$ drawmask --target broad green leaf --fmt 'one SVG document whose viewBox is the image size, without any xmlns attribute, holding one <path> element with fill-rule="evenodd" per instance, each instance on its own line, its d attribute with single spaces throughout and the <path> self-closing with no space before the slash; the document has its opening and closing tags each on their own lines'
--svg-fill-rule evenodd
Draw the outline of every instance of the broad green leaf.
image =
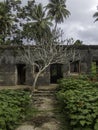
<svg viewBox="0 0 98 130">
<path fill-rule="evenodd" d="M 80 123 L 83 127 L 85 125 L 86 121 L 84 120 L 80 120 Z"/>
<path fill-rule="evenodd" d="M 98 130 L 98 122 L 96 122 L 94 128 L 94 130 Z"/>
</svg>

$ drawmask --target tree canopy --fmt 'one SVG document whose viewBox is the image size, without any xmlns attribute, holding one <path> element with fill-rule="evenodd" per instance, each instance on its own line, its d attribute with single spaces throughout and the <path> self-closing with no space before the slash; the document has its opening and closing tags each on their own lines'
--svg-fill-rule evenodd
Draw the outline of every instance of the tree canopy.
<svg viewBox="0 0 98 130">
<path fill-rule="evenodd" d="M 10 43 L 11 44 L 22 44 L 23 42 L 27 42 L 31 41 L 36 43 L 47 37 L 50 39 L 51 36 L 52 38 L 52 31 L 54 28 L 54 24 L 53 19 L 55 20 L 56 26 L 57 28 L 57 23 L 59 23 L 64 22 L 64 18 L 67 18 L 70 14 L 70 13 L 66 8 L 66 3 L 65 5 L 66 0 L 50 0 L 48 4 L 44 7 L 43 6 L 41 3 L 37 4 L 34 0 L 28 1 L 26 5 L 24 5 L 22 4 L 22 0 L 16 0 L 18 1 L 12 0 L 5 0 L 4 2 L 0 2 L 0 31 L 1 29 L 0 39 L 2 42 L 4 44 Z"/>
<path fill-rule="evenodd" d="M 83 45 L 83 41 L 82 41 L 78 39 L 78 41 L 77 39 L 74 43 L 74 45 Z"/>
<path fill-rule="evenodd" d="M 12 33 L 9 31 L 11 31 L 11 27 L 13 22 L 13 19 L 10 17 L 12 16 L 10 12 L 8 7 L 7 2 L 0 2 L 0 37 L 1 45 L 4 41 L 5 43 L 5 39 L 8 35 L 8 34 Z"/>
<path fill-rule="evenodd" d="M 64 22 L 64 18 L 67 18 L 70 14 L 71 13 L 67 10 L 65 2 L 67 1 L 65 0 L 49 0 L 49 2 L 47 6 L 46 7 L 47 11 L 48 9 L 48 15 L 51 16 L 52 20 L 56 20 L 55 21 L 57 27 L 57 23 L 61 23 Z"/>
</svg>

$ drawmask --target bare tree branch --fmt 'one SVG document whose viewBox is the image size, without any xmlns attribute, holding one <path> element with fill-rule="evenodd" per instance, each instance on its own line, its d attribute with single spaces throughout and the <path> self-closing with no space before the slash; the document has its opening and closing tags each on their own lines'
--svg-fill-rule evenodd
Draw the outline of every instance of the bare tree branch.
<svg viewBox="0 0 98 130">
<path fill-rule="evenodd" d="M 54 34 L 52 38 L 51 39 L 47 41 L 47 39 L 44 40 L 39 43 L 38 43 L 35 45 L 23 47 L 23 54 L 21 55 L 22 59 L 26 64 L 29 64 L 34 67 L 33 68 L 37 67 L 39 71 L 38 72 L 35 76 L 36 77 L 32 77 L 36 80 L 34 80 L 33 88 L 35 89 L 36 83 L 39 76 L 48 66 L 49 68 L 49 65 L 57 63 L 64 64 L 66 64 L 70 62 L 70 61 L 74 61 L 78 59 L 79 59 L 79 54 L 77 50 L 76 51 L 74 45 L 69 45 L 68 46 L 69 42 L 68 40 L 68 44 L 64 45 L 63 41 L 58 40 L 59 36 L 59 35 Z M 71 39 L 70 41 L 72 42 Z M 34 70 L 33 71 L 34 73 Z"/>
</svg>

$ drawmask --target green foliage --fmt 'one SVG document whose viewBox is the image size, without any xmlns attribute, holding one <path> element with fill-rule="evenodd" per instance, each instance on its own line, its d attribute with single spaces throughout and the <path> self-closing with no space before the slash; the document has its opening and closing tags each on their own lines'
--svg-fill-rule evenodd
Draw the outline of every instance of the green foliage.
<svg viewBox="0 0 98 130">
<path fill-rule="evenodd" d="M 59 82 L 59 89 L 60 87 L 58 94 L 57 92 L 57 97 L 59 100 L 62 106 L 64 112 L 68 114 L 67 115 L 70 121 L 71 126 L 76 128 L 80 128 L 78 129 L 83 130 L 92 129 L 97 130 L 98 128 L 98 96 L 98 83 L 93 83 L 89 81 L 82 80 L 70 78 L 66 79 L 64 79 Z"/>
<path fill-rule="evenodd" d="M 79 40 L 76 40 L 74 44 L 74 45 L 78 46 L 83 45 L 83 41 Z"/>
<path fill-rule="evenodd" d="M 19 125 L 17 124 L 21 123 L 21 121 L 25 119 L 27 115 L 28 110 L 29 112 L 31 97 L 30 98 L 30 93 L 29 91 L 17 90 L 3 90 L 1 91 L 0 92 L 0 130 L 11 130 L 15 129 L 16 125 Z"/>
<path fill-rule="evenodd" d="M 63 90 L 64 91 L 72 89 L 70 90 L 78 89 L 82 89 L 80 88 L 84 89 L 89 87 L 88 86 L 92 88 L 92 86 L 90 86 L 91 82 L 90 81 L 82 80 L 80 80 L 84 78 L 82 77 L 83 76 L 79 77 L 76 79 L 73 78 L 73 77 L 60 80 L 59 83 L 58 89 Z"/>
<path fill-rule="evenodd" d="M 70 15 L 70 13 L 66 8 L 66 3 L 65 5 L 66 0 L 50 0 L 49 4 L 46 6 L 46 9 L 48 9 L 48 15 L 53 17 L 51 18 L 55 20 L 55 23 L 61 23 L 65 20 L 63 19 L 66 18 Z"/>
<path fill-rule="evenodd" d="M 21 12 L 19 11 L 21 8 L 21 2 L 20 0 L 14 1 L 16 0 L 4 0 L 6 1 L 1 1 L 0 4 L 0 44 L 6 44 L 4 45 L 8 44 L 7 45 L 12 43 L 15 42 L 16 42 L 16 38 L 18 42 L 19 40 L 20 42 L 21 38 L 19 35 L 20 35 L 19 32 L 20 30 L 17 23 L 19 23 L 19 20 L 17 16 L 17 12 Z"/>
<path fill-rule="evenodd" d="M 27 22 L 28 23 L 24 24 L 23 28 L 23 32 L 22 32 L 24 37 L 28 39 L 34 39 L 36 42 L 37 40 L 40 41 L 42 40 L 43 37 L 43 39 L 49 37 L 48 41 L 49 40 L 52 34 L 51 35 L 51 31 L 50 27 L 52 26 L 52 22 L 50 21 L 50 17 L 48 17 L 46 16 L 46 12 L 42 5 L 42 4 L 38 4 L 33 5 L 33 10 L 31 9 L 30 11 L 29 6 L 26 10 L 29 14 L 27 17 L 28 17 L 30 22 L 29 23 Z M 26 19 L 26 17 L 24 18 Z M 32 22 L 31 20 L 32 18 Z"/>
<path fill-rule="evenodd" d="M 49 40 L 53 35 L 52 33 L 54 22 L 52 22 L 53 18 L 57 24 L 58 23 L 64 22 L 64 18 L 67 18 L 70 14 L 70 13 L 66 8 L 66 3 L 65 5 L 66 0 L 58 0 L 52 1 L 50 0 L 46 7 L 43 7 L 41 3 L 39 4 L 34 0 L 29 1 L 25 4 L 21 4 L 23 3 L 22 0 L 7 0 L 0 2 L 0 33 L 1 31 L 0 38 L 0 44 L 22 44 L 24 40 L 28 42 L 33 40 L 36 42 L 41 41 L 44 39 L 45 42 Z"/>
</svg>

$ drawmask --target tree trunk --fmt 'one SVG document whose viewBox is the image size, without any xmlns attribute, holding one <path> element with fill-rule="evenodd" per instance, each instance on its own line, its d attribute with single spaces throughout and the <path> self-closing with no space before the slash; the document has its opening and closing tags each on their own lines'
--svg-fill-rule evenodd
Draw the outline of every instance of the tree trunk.
<svg viewBox="0 0 98 130">
<path fill-rule="evenodd" d="M 49 66 L 49 64 L 47 65 L 41 70 L 37 73 L 34 79 L 32 91 L 35 91 L 33 90 L 37 89 L 36 84 L 40 74 Z"/>
<path fill-rule="evenodd" d="M 38 78 L 41 73 L 41 71 L 37 73 L 34 79 L 33 86 L 33 92 L 36 88 L 36 85 Z"/>
</svg>

